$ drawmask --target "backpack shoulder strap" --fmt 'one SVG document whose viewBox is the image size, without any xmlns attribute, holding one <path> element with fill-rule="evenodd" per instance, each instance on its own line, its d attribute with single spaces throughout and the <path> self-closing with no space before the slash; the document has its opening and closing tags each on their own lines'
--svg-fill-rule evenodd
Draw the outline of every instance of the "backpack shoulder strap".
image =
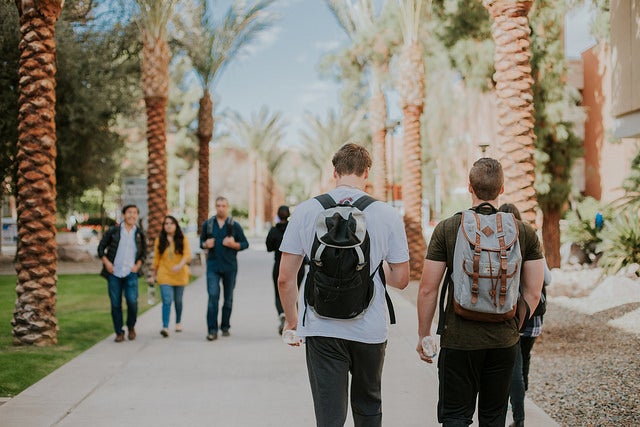
<svg viewBox="0 0 640 427">
<path fill-rule="evenodd" d="M 376 199 L 370 196 L 365 194 L 356 200 L 356 201 L 351 205 L 357 208 L 361 211 L 363 211 L 371 204 L 376 201 L 378 201 Z"/>
<path fill-rule="evenodd" d="M 313 197 L 321 204 L 324 209 L 328 209 L 336 206 L 336 203 L 334 199 L 327 193 L 320 195 Z"/>
<path fill-rule="evenodd" d="M 372 281 L 376 273 L 378 273 L 381 279 L 385 292 L 385 297 L 387 304 L 387 306 L 389 313 L 390 324 L 396 324 L 396 319 L 394 307 L 391 299 L 387 291 L 386 278 L 384 273 L 383 264 L 382 260 L 374 272 L 371 277 Z"/>
<path fill-rule="evenodd" d="M 228 217 L 225 222 L 226 230 L 226 236 L 228 237 L 233 235 L 234 221 L 232 217 Z"/>
</svg>

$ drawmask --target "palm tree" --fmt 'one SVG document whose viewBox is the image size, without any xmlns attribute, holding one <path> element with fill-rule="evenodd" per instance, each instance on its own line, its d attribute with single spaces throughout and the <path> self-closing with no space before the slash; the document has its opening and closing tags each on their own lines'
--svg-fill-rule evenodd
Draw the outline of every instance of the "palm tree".
<svg viewBox="0 0 640 427">
<path fill-rule="evenodd" d="M 267 176 L 267 164 L 271 152 L 276 151 L 284 136 L 284 129 L 286 125 L 280 112 L 271 114 L 265 105 L 257 113 L 253 113 L 250 119 L 246 120 L 237 114 L 231 124 L 232 130 L 231 135 L 248 153 L 251 167 L 250 176 L 249 217 L 250 228 L 260 235 L 263 231 L 263 226 L 265 222 L 264 200 Z"/>
<path fill-rule="evenodd" d="M 314 174 L 314 182 L 316 187 L 311 192 L 326 192 L 332 187 L 332 158 L 336 151 L 345 143 L 353 140 L 363 133 L 364 116 L 362 112 L 356 111 L 341 112 L 329 109 L 325 122 L 318 116 L 307 115 L 306 120 L 309 124 L 309 130 L 301 130 L 302 151 L 301 155 L 304 161 L 309 164 Z M 361 144 L 366 141 L 357 141 Z"/>
<path fill-rule="evenodd" d="M 57 274 L 57 254 L 55 220 L 56 212 L 56 180 L 55 175 L 56 141 L 55 108 L 56 102 L 55 85 L 56 61 L 55 24 L 61 12 L 64 0 L 20 0 L 16 2 L 20 18 L 20 31 L 18 148 L 16 159 L 18 163 L 17 181 L 18 243 L 16 270 L 18 277 L 16 287 L 17 298 L 12 323 L 14 344 L 44 346 L 57 344 L 58 323 L 56 316 Z"/>
<path fill-rule="evenodd" d="M 148 214 L 148 239 L 152 243 L 160 231 L 164 217 L 167 212 L 167 188 L 166 121 L 166 111 L 169 87 L 169 69 L 170 55 L 166 28 L 174 7 L 176 0 L 136 0 L 140 10 L 138 23 L 142 34 L 143 44 L 141 72 L 141 81 L 147 116 L 147 128 L 146 132 L 148 144 L 147 174 Z"/>
<path fill-rule="evenodd" d="M 387 117 L 387 106 L 386 99 L 382 85 L 383 78 L 387 73 L 388 63 L 390 59 L 390 50 L 384 38 L 380 14 L 376 14 L 373 0 L 328 0 L 330 8 L 339 23 L 354 44 L 353 50 L 355 55 L 363 56 L 361 60 L 368 64 L 370 93 L 369 104 L 369 122 L 372 139 L 373 163 L 372 167 L 373 187 L 373 196 L 380 200 L 386 200 L 387 178 L 386 153 Z"/>
<path fill-rule="evenodd" d="M 419 34 L 421 19 L 422 0 L 399 0 L 404 43 L 399 58 L 399 72 L 397 88 L 401 98 L 401 105 L 403 113 L 403 124 L 404 132 L 402 189 L 404 212 L 404 220 L 410 255 L 411 280 L 418 280 L 421 276 L 423 261 L 426 249 L 426 245 L 422 229 L 422 160 L 421 137 L 421 115 L 424 109 L 425 89 L 425 67 Z"/>
<path fill-rule="evenodd" d="M 284 202 L 282 191 L 277 191 L 276 179 L 277 175 L 287 156 L 287 151 L 286 151 L 280 147 L 275 147 L 263 154 L 266 155 L 264 159 L 266 167 L 268 173 L 265 193 L 264 208 L 265 215 L 267 215 L 266 220 L 270 221 L 275 211 L 275 206 Z"/>
<path fill-rule="evenodd" d="M 535 223 L 537 201 L 534 187 L 535 175 L 534 148 L 535 142 L 534 125 L 535 121 L 532 88 L 534 81 L 531 75 L 531 50 L 529 36 L 531 32 L 527 16 L 534 0 L 483 0 L 484 5 L 493 17 L 492 34 L 496 45 L 494 59 L 496 71 L 494 77 L 498 99 L 499 146 L 505 178 L 505 192 L 502 199 L 518 206 L 524 220 L 530 223 Z"/>
<path fill-rule="evenodd" d="M 179 43 L 191 60 L 194 70 L 200 81 L 203 90 L 198 117 L 197 135 L 199 143 L 199 163 L 197 223 L 199 227 L 208 218 L 209 210 L 209 144 L 214 133 L 214 121 L 213 116 L 214 106 L 210 95 L 225 68 L 241 49 L 253 41 L 258 34 L 270 26 L 264 10 L 275 0 L 261 0 L 250 6 L 246 6 L 244 2 L 233 2 L 228 10 L 222 23 L 218 24 L 213 21 L 208 10 L 207 1 L 201 0 L 191 12 L 182 16 L 182 20 L 176 23 L 180 32 Z"/>
</svg>

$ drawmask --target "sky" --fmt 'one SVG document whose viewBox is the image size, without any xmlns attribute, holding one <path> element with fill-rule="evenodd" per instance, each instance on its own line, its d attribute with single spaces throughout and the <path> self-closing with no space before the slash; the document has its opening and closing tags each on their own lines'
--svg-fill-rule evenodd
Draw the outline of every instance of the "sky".
<svg viewBox="0 0 640 427">
<path fill-rule="evenodd" d="M 220 107 L 235 110 L 247 119 L 252 112 L 256 112 L 264 105 L 268 106 L 271 113 L 281 112 L 288 123 L 286 144 L 295 144 L 298 138 L 298 129 L 302 128 L 306 111 L 324 117 L 329 109 L 338 105 L 338 85 L 330 79 L 320 79 L 317 67 L 322 56 L 348 42 L 348 38 L 335 19 L 324 0 L 280 0 L 275 3 L 272 8 L 278 18 L 276 23 L 249 52 L 245 52 L 240 59 L 230 63 L 217 83 L 215 91 L 219 97 Z"/>
<path fill-rule="evenodd" d="M 225 69 L 215 88 L 219 108 L 235 110 L 247 119 L 264 105 L 268 106 L 271 113 L 281 112 L 288 123 L 285 144 L 294 145 L 299 141 L 299 131 L 304 128 L 305 112 L 325 118 L 328 109 L 339 109 L 338 94 L 339 86 L 330 79 L 320 77 L 317 68 L 322 56 L 348 43 L 348 38 L 329 9 L 325 0 L 279 0 L 270 8 L 277 17 L 277 21 L 250 50 L 244 52 Z M 579 57 L 581 52 L 595 43 L 588 33 L 589 7 L 581 7 L 567 17 L 565 31 L 566 53 L 569 58 Z M 391 110 L 398 107 L 390 106 Z"/>
</svg>

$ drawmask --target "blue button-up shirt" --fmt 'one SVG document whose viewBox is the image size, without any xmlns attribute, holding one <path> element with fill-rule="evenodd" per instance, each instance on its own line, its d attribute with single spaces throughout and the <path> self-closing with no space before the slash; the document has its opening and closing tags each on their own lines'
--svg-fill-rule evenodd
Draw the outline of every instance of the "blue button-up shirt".
<svg viewBox="0 0 640 427">
<path fill-rule="evenodd" d="M 207 268 L 218 272 L 237 271 L 237 254 L 238 250 L 223 246 L 223 239 L 228 236 L 227 226 L 231 226 L 231 234 L 240 245 L 240 250 L 248 249 L 249 245 L 242 228 L 238 222 L 234 221 L 229 225 L 229 217 L 225 222 L 221 228 L 216 217 L 213 217 L 203 223 L 200 237 L 201 247 L 208 238 L 215 238 L 214 247 L 208 250 L 207 263 Z"/>
</svg>

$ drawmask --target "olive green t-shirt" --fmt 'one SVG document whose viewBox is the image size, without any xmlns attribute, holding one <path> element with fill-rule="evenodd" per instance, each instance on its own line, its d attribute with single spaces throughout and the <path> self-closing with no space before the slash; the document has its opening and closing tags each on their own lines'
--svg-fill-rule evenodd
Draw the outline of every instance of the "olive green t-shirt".
<svg viewBox="0 0 640 427">
<path fill-rule="evenodd" d="M 516 319 L 493 323 L 467 320 L 457 315 L 453 309 L 453 285 L 450 279 L 450 273 L 453 267 L 453 256 L 457 235 L 461 220 L 461 215 L 457 214 L 440 222 L 434 230 L 429 245 L 426 258 L 433 261 L 447 262 L 447 270 L 444 282 L 448 287 L 447 300 L 445 312 L 445 322 L 441 337 L 441 347 L 462 350 L 476 350 L 492 348 L 504 348 L 513 346 L 519 341 L 519 334 Z M 539 240 L 534 229 L 518 220 L 519 232 L 519 239 L 523 262 L 543 258 Z M 483 213 L 482 209 L 479 213 Z"/>
</svg>

